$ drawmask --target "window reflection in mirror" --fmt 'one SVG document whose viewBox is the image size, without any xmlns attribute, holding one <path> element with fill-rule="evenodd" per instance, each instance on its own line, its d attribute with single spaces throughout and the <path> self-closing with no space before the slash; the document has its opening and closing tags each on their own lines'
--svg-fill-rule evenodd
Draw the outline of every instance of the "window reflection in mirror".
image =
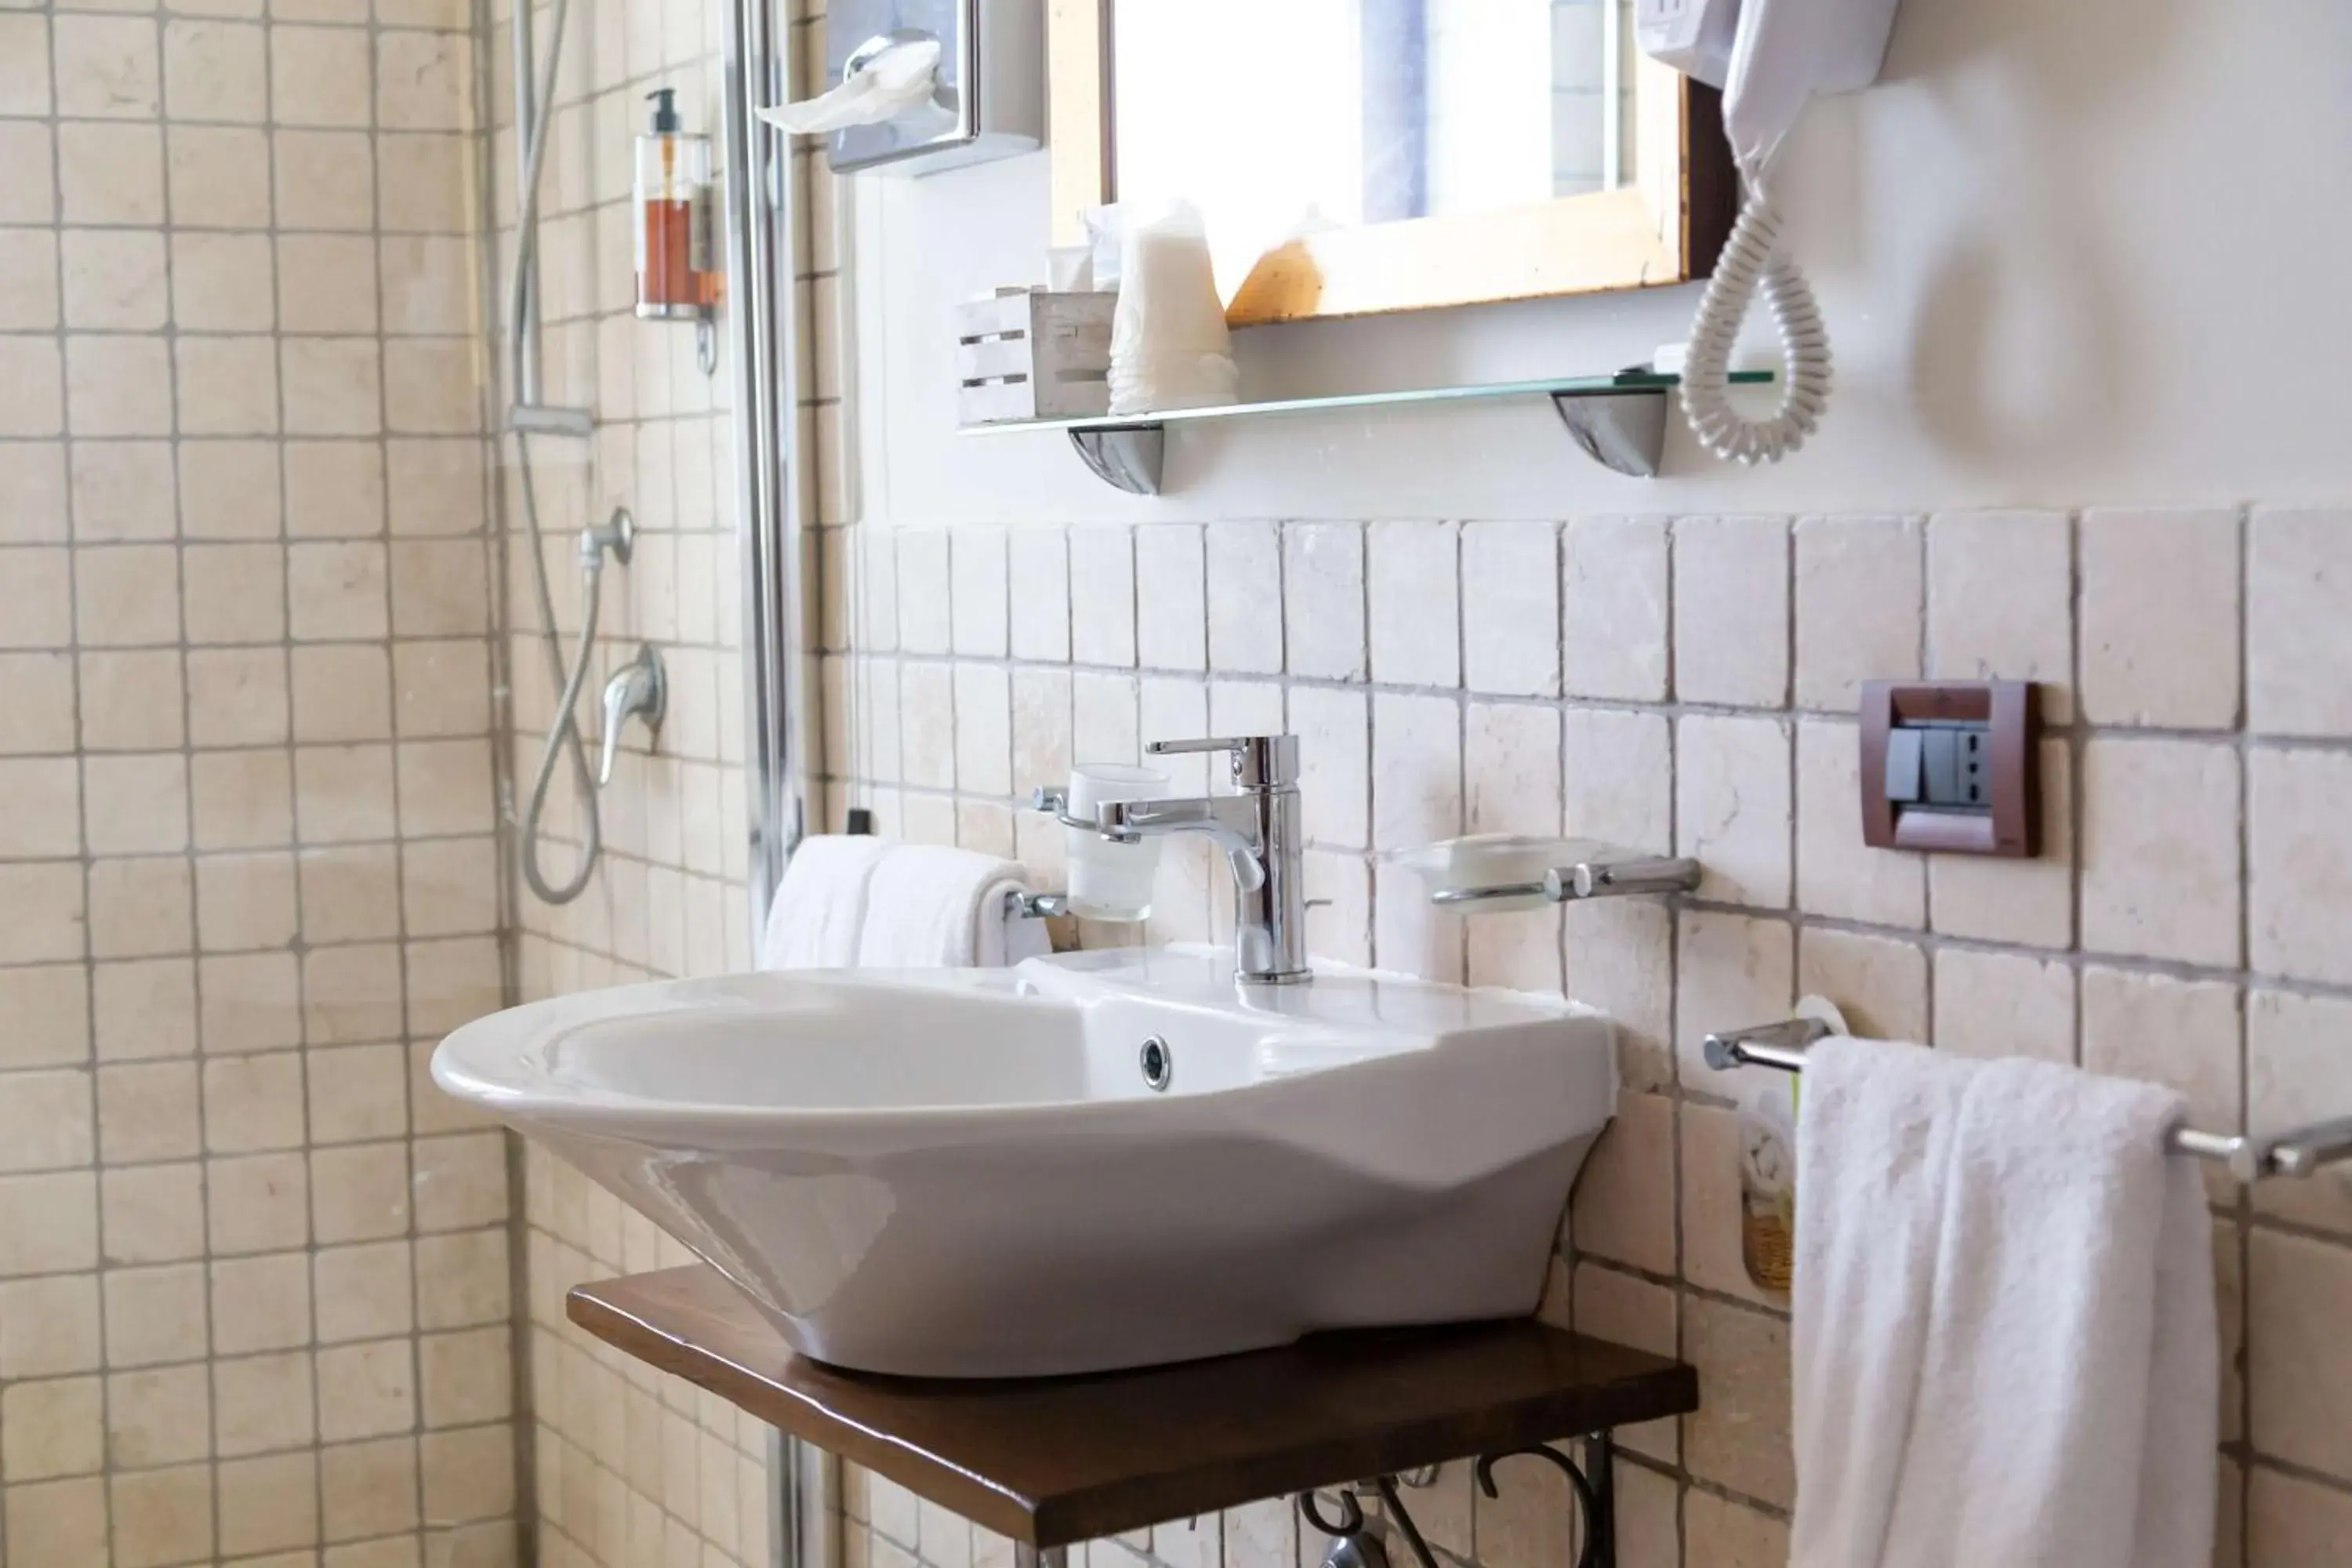
<svg viewBox="0 0 2352 1568">
<path fill-rule="evenodd" d="M 1111 0 L 1109 21 L 1112 186 L 1119 201 L 1150 208 L 1180 196 L 1195 204 L 1205 216 L 1221 290 L 1229 300 L 1261 254 L 1304 234 L 1422 217 L 1466 216 L 1614 188 L 1631 180 L 1635 165 L 1631 0 Z"/>
</svg>

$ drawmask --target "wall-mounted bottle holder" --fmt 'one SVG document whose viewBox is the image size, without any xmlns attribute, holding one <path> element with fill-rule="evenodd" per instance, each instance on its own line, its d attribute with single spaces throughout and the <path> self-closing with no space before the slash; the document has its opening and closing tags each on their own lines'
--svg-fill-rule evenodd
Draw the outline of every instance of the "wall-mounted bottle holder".
<svg viewBox="0 0 2352 1568">
<path fill-rule="evenodd" d="M 714 311 L 721 289 L 719 249 L 713 229 L 713 173 L 710 138 L 683 132 L 673 89 L 661 87 L 646 95 L 656 105 L 649 131 L 635 139 L 634 182 L 635 314 L 641 320 L 690 321 L 695 324 L 698 365 L 706 375 L 716 374 L 718 355 Z"/>
</svg>

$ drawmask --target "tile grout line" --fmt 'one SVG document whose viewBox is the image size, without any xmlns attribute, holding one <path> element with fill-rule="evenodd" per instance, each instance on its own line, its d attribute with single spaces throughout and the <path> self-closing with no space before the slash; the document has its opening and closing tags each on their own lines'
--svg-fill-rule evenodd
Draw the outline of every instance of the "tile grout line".
<svg viewBox="0 0 2352 1568">
<path fill-rule="evenodd" d="M 203 1378 L 206 1397 L 205 1448 L 212 1548 L 217 1554 L 221 1549 L 225 1499 L 220 1480 L 222 1403 L 217 1369 L 219 1325 L 215 1309 L 216 1266 L 213 1217 L 214 1175 L 210 1131 L 202 1082 L 203 1065 L 194 1065 L 196 1155 L 200 1163 L 204 1210 L 201 1317 L 204 1327 Z M 177 659 L 185 680 L 189 637 L 186 611 L 188 581 L 187 505 L 184 492 L 183 367 L 180 327 L 183 315 L 174 254 L 167 254 L 164 320 L 161 333 L 168 359 L 167 377 L 172 395 L 171 428 L 167 439 L 173 467 L 174 534 L 172 550 L 175 599 L 172 611 L 180 646 Z M 195 952 L 203 951 L 202 900 L 196 896 L 194 849 L 197 841 L 191 694 L 182 708 L 181 763 L 191 885 L 189 944 Z M 173 222 L 177 205 L 169 177 L 169 142 L 173 118 L 159 98 L 158 133 L 165 161 L 162 243 L 175 251 Z M 191 1027 L 192 1043 L 200 1056 L 204 1049 L 203 1010 L 205 993 L 203 965 L 190 958 L 190 997 L 197 1012 Z M 271 336 L 273 389 L 279 401 L 278 423 L 282 426 L 282 384 L 278 376 L 277 339 Z M 168 26 L 158 27 L 158 46 L 168 45 Z M 110 1532 L 116 1531 L 115 1509 L 107 1509 Z M 283 465 L 282 440 L 273 457 Z M 272 300 L 272 323 L 276 321 L 276 300 Z"/>
<path fill-rule="evenodd" d="M 2221 1348 L 2238 1379 L 2236 1423 L 2239 1442 L 2249 1456 L 2257 1452 L 2252 1391 L 2252 1350 L 2255 1293 L 2253 1261 L 2256 1208 L 2252 1188 L 2242 1183 L 2234 1194 L 2235 1247 L 2239 1296 L 2238 1342 Z M 2237 666 L 2236 718 L 2242 732 L 2252 726 L 2252 616 L 2248 601 L 2252 575 L 2252 522 L 2249 509 L 2241 508 L 2234 518 L 2238 584 L 2234 596 Z M 2238 957 L 2240 964 L 2251 971 L 2255 958 L 2252 943 L 2252 892 L 2255 869 L 2252 842 L 2252 801 L 2249 754 L 2242 750 L 2238 758 L 2239 801 Z M 2232 1131 L 2249 1131 L 2252 1114 L 2252 1005 L 2257 993 L 2249 986 L 2238 988 L 2232 1000 L 2236 1035 L 2236 1121 Z M 2237 1467 L 2238 1562 L 2252 1563 L 2252 1467 L 2242 1462 Z"/>
<path fill-rule="evenodd" d="M 1670 1136 L 1675 1140 L 1666 1184 L 1672 1198 L 1671 1218 L 1674 1253 L 1675 1353 L 1678 1360 L 1691 1362 L 1694 1337 L 1692 1303 L 1697 1297 L 1685 1268 L 1686 1243 L 1682 1211 L 1682 1132 L 1687 1100 L 1681 1062 L 1683 955 L 1690 921 L 1689 910 L 1667 904 L 1664 954 L 1668 978 L 1665 1010 L 1667 1027 L 1663 1046 L 1669 1074 L 1664 1087 L 1668 1100 Z M 1680 549 L 1678 523 L 1669 520 L 1660 525 L 1661 698 L 1669 701 L 1680 700 L 1679 619 L 1682 614 L 1677 569 Z M 1683 734 L 1680 716 L 1663 719 L 1668 769 L 1664 802 L 1668 831 L 1667 853 L 1683 854 L 1685 828 L 1682 796 Z M 1689 1416 L 1676 1416 L 1675 1450 L 1676 1563 L 1683 1562 L 1688 1536 Z M 1565 573 L 1563 569 L 1562 630 L 1566 624 Z M 1563 691 L 1567 686 L 1564 647 Z M 1573 524 L 1563 525 L 1563 537 Z"/>
<path fill-rule="evenodd" d="M 409 1425 L 415 1458 L 411 1481 L 420 1544 L 431 1540 L 425 1477 L 425 1395 L 417 1268 L 417 1108 L 415 1104 L 409 942 L 407 815 L 401 764 L 404 749 L 394 738 L 391 783 L 394 968 L 401 1042 L 403 1216 L 401 1234 L 410 1262 L 409 1329 L 404 1342 L 411 1400 Z M 399 640 L 398 565 L 389 510 L 394 412 L 385 250 L 380 195 L 373 205 L 370 243 L 373 286 L 371 299 L 378 343 L 376 358 L 377 432 L 373 444 L 387 482 L 379 521 L 387 542 L 382 599 L 386 636 L 385 692 L 389 729 L 398 737 L 397 695 L 391 652 Z M 382 28 L 370 26 L 368 58 L 370 85 L 367 132 L 372 154 L 380 155 L 385 66 Z M 324 1385 L 313 1373 L 321 1458 L 316 1473 L 319 1531 L 322 1543 L 328 1535 L 325 1453 L 326 1415 Z M 317 1192 L 312 1183 L 311 1273 L 316 1281 Z M 307 1008 L 303 1026 L 306 1073 L 310 1063 L 310 1029 Z M 312 1289 L 312 1338 L 318 1335 L 316 1289 Z M 312 1133 L 306 1103 L 306 1144 Z"/>
<path fill-rule="evenodd" d="M 90 1259 L 100 1424 L 100 1488 L 111 1491 L 113 1463 L 110 1324 L 103 1306 L 109 1275 L 105 1268 L 103 1066 L 105 1058 L 98 1036 L 100 1017 L 94 923 L 91 917 L 95 859 L 89 847 L 89 784 L 80 749 L 88 728 L 81 649 L 80 582 L 82 563 L 72 544 L 79 522 L 69 472 L 74 425 L 69 333 L 64 303 L 64 115 L 54 65 L 56 59 L 55 16 L 45 17 L 50 43 L 50 130 L 58 184 L 54 244 L 58 255 L 58 322 L 57 330 L 60 457 L 67 465 L 66 622 L 73 707 L 76 804 L 81 901 L 80 952 L 90 1121 L 89 1221 L 94 1244 Z M 100 1524 L 107 1550 L 112 1556 L 115 1534 L 113 1510 L 107 1508 Z"/>
</svg>

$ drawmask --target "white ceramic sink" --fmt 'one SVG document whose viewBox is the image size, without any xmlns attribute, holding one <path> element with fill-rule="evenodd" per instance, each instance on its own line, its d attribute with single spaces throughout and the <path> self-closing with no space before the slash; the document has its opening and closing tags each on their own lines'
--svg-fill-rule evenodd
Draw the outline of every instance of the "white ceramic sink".
<svg viewBox="0 0 2352 1568">
<path fill-rule="evenodd" d="M 448 1037 L 432 1063 L 438 1085 L 534 1136 L 677 1236 L 744 1289 L 804 1354 L 854 1369 L 936 1377 L 1094 1372 L 1266 1347 L 1319 1329 L 1520 1316 L 1535 1309 L 1573 1176 L 1615 1104 L 1612 1026 L 1577 1005 L 1339 970 L 1304 985 L 1236 993 L 1230 954 L 1196 949 L 1066 954 L 1007 971 L 799 972 L 655 984 L 567 996 L 486 1016 Z M 1146 1040 L 1161 1040 L 1166 1088 L 1148 1083 Z"/>
</svg>

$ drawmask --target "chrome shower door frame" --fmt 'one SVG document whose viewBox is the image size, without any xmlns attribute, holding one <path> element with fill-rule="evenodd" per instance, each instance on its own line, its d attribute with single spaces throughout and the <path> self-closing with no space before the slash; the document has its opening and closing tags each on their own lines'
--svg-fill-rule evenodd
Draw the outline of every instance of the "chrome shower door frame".
<svg viewBox="0 0 2352 1568">
<path fill-rule="evenodd" d="M 804 253 L 800 179 L 789 144 L 752 117 L 754 110 L 787 100 L 793 75 L 792 0 L 728 0 L 725 8 L 722 195 L 728 295 L 724 307 L 732 374 L 736 510 L 743 592 L 741 637 L 746 717 L 750 926 L 755 949 L 774 888 L 803 827 L 813 727 L 805 656 L 808 487 L 795 437 L 803 418 L 799 339 L 805 323 L 796 259 Z M 833 1457 L 771 1428 L 768 1448 L 771 1568 L 834 1568 L 839 1562 L 839 1466 Z"/>
<path fill-rule="evenodd" d="M 748 886 L 755 941 L 771 895 L 803 828 L 811 728 L 803 635 L 807 583 L 806 478 L 795 438 L 803 412 L 799 342 L 804 324 L 795 258 L 805 251 L 799 173 L 782 136 L 755 120 L 754 110 L 785 100 L 792 74 L 791 0 L 728 0 L 726 12 L 723 194 L 728 296 L 724 307 L 731 358 L 738 526 L 743 581 L 742 616 L 750 846 Z"/>
</svg>

